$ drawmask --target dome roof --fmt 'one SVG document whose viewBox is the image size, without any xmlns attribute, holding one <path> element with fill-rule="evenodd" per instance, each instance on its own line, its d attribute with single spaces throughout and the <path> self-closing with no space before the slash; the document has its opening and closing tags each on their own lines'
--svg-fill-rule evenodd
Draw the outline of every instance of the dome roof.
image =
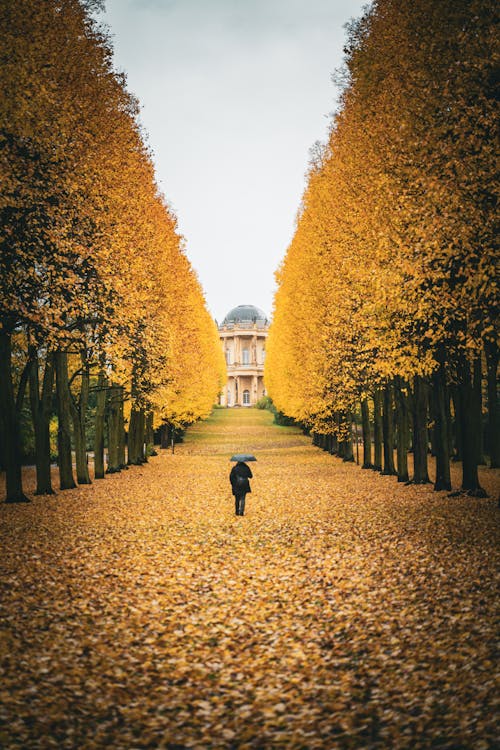
<svg viewBox="0 0 500 750">
<path fill-rule="evenodd" d="M 239 305 L 231 310 L 224 319 L 223 324 L 242 322 L 251 322 L 262 321 L 266 323 L 268 322 L 265 313 L 257 307 L 252 305 Z"/>
</svg>

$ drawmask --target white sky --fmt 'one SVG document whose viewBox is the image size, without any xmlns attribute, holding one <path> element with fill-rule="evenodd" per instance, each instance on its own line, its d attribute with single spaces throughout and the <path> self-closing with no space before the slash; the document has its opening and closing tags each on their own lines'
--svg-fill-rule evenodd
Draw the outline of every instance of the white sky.
<svg viewBox="0 0 500 750">
<path fill-rule="evenodd" d="M 295 217 L 304 188 L 310 149 L 316 140 L 325 140 L 337 92 L 330 75 L 341 65 L 345 38 L 344 23 L 360 14 L 364 3 L 353 0 L 106 0 L 105 20 L 113 36 L 116 66 L 127 74 L 129 89 L 138 97 L 142 108 L 141 118 L 153 149 L 158 181 L 178 218 L 180 231 L 186 239 L 188 255 L 204 289 L 209 310 L 220 323 L 230 308 L 240 304 L 255 304 L 270 315 L 275 284 L 274 274 L 293 236 Z"/>
</svg>

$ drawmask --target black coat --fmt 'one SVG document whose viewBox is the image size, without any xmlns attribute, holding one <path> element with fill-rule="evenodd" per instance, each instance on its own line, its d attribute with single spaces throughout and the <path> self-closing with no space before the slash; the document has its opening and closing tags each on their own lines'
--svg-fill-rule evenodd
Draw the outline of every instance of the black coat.
<svg viewBox="0 0 500 750">
<path fill-rule="evenodd" d="M 253 477 L 251 470 L 245 462 L 238 462 L 231 470 L 229 479 L 232 487 L 232 494 L 236 496 L 237 495 L 250 493 L 251 491 L 250 485 L 248 479 Z M 238 477 L 242 478 L 246 481 L 240 482 L 238 481 Z"/>
</svg>

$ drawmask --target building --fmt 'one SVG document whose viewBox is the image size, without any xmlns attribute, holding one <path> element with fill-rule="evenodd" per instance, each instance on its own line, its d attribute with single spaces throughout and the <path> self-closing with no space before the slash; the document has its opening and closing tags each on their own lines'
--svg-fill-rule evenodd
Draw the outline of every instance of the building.
<svg viewBox="0 0 500 750">
<path fill-rule="evenodd" d="M 219 328 L 219 334 L 227 365 L 228 377 L 227 385 L 221 396 L 220 403 L 225 406 L 253 406 L 265 393 L 263 375 L 265 355 L 265 346 L 269 327 L 269 323 L 263 311 L 253 305 L 241 305 L 229 311 Z"/>
</svg>

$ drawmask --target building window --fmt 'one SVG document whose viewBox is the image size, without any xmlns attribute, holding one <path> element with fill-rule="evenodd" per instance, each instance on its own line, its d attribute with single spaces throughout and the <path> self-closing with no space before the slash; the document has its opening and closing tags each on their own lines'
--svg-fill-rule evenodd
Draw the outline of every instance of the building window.
<svg viewBox="0 0 500 750">
<path fill-rule="evenodd" d="M 243 393 L 243 405 L 250 405 L 250 394 L 249 390 L 244 390 Z"/>
<path fill-rule="evenodd" d="M 249 352 L 248 348 L 244 348 L 242 352 L 242 362 L 244 365 L 248 365 L 250 360 L 249 359 Z"/>
<path fill-rule="evenodd" d="M 261 354 L 261 363 L 264 364 L 265 362 L 265 354 L 266 356 L 265 348 L 263 348 Z"/>
<path fill-rule="evenodd" d="M 232 365 L 232 353 L 231 349 L 227 349 L 226 352 L 226 364 L 230 365 L 231 363 Z"/>
</svg>

